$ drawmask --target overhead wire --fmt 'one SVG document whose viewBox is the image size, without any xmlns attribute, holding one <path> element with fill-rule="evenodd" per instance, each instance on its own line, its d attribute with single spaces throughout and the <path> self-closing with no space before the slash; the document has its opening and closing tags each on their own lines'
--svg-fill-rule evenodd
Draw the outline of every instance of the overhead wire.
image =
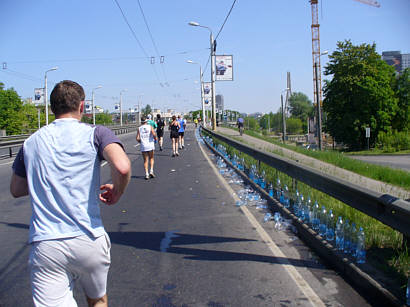
<svg viewBox="0 0 410 307">
<path fill-rule="evenodd" d="M 218 32 L 217 37 L 216 35 L 215 39 L 216 41 L 222 31 L 226 22 L 228 19 L 230 15 L 237 0 L 234 0 L 230 9 L 220 29 Z"/>
<path fill-rule="evenodd" d="M 128 27 L 133 35 L 133 36 L 137 42 L 143 52 L 146 56 L 147 57 L 149 57 L 148 53 L 147 53 L 139 40 L 136 35 L 135 32 L 128 21 L 120 5 L 117 0 L 114 0 L 120 10 L 124 20 L 128 26 Z M 161 86 L 163 86 L 158 75 L 158 73 L 155 68 L 156 67 L 151 65 L 158 81 Z"/>
<path fill-rule="evenodd" d="M 144 13 L 140 0 L 136 1 L 138 2 L 139 8 L 141 13 L 148 32 L 153 45 L 158 58 L 160 59 L 160 66 L 161 66 L 165 81 L 166 84 L 168 84 L 167 78 L 163 65 L 162 57 L 161 57 L 156 44 L 155 42 L 151 31 Z"/>
<path fill-rule="evenodd" d="M 151 57 L 142 56 L 140 57 L 112 57 L 92 58 L 88 58 L 66 59 L 50 59 L 40 60 L 24 61 L 26 60 L 20 61 L 4 61 L 8 64 L 25 64 L 42 63 L 77 62 L 98 61 L 102 61 L 125 60 L 131 60 L 148 59 Z M 197 49 L 182 51 L 177 51 L 172 53 L 166 54 L 163 55 L 169 57 L 173 56 L 187 54 L 197 52 L 201 52 L 201 51 L 209 49 L 210 48 L 200 48 L 202 49 Z"/>
<path fill-rule="evenodd" d="M 214 44 L 222 31 L 231 13 L 235 5 L 237 0 L 234 0 L 228 13 L 222 25 L 219 30 L 217 35 L 216 36 L 214 40 Z M 208 66 L 211 56 L 209 56 L 203 72 L 205 72 Z"/>
</svg>

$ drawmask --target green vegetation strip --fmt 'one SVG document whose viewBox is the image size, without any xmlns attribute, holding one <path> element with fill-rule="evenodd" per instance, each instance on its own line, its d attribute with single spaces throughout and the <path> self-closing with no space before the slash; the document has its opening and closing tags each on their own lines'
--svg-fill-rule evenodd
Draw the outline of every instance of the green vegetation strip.
<svg viewBox="0 0 410 307">
<path fill-rule="evenodd" d="M 357 228 L 361 226 L 365 230 L 366 238 L 367 260 L 370 264 L 396 280 L 404 288 L 407 284 L 407 279 L 410 275 L 410 259 L 407 246 L 403 241 L 403 235 L 373 218 L 341 202 L 326 194 L 314 189 L 307 185 L 297 181 L 285 174 L 261 162 L 259 172 L 265 171 L 266 181 L 274 186 L 277 178 L 281 180 L 282 187 L 287 184 L 290 194 L 293 198 L 297 189 L 307 200 L 309 196 L 313 203 L 318 200 L 320 207 L 325 206 L 327 210 L 332 209 L 335 217 L 335 222 L 340 215 L 344 221 L 349 220 L 349 223 L 355 223 Z M 216 145 L 221 144 L 226 148 L 228 153 L 231 157 L 235 154 L 240 158 L 244 158 L 246 167 L 249 168 L 253 165 L 258 165 L 258 161 L 215 138 L 212 139 Z"/>
<path fill-rule="evenodd" d="M 319 160 L 356 173 L 363 176 L 397 186 L 410 191 L 410 172 L 392 169 L 387 167 L 376 165 L 353 159 L 340 152 L 332 151 L 314 151 L 295 146 L 287 145 L 279 142 L 271 138 L 262 135 L 254 131 L 246 130 L 245 134 L 271 143 L 282 147 Z M 274 152 L 284 156 L 279 150 Z M 244 141 L 239 138 L 234 138 L 242 142 Z M 233 136 L 225 135 L 231 137 Z"/>
</svg>

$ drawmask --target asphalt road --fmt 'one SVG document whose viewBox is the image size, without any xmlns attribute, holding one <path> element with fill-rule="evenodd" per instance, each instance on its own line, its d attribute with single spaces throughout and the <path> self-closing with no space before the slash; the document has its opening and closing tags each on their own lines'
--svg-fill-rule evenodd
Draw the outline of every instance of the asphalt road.
<svg viewBox="0 0 410 307">
<path fill-rule="evenodd" d="M 369 306 L 368 302 L 363 298 L 333 271 L 325 267 L 305 245 L 290 231 L 276 232 L 272 223 L 263 223 L 263 213 L 253 208 L 236 208 L 231 189 L 223 178 L 215 172 L 207 158 L 214 159 L 213 154 L 200 148 L 192 130 L 186 133 L 186 149 L 181 151 L 181 157 L 172 158 L 168 131 L 165 136 L 165 152 L 157 151 L 155 169 L 157 178 L 145 182 L 141 156 L 135 144 L 135 134 L 124 135 L 120 137 L 132 162 L 132 177 L 129 187 L 119 203 L 112 207 L 102 206 L 103 221 L 112 241 L 112 262 L 108 282 L 108 291 L 110 306 L 318 306 Z M 29 248 L 27 241 L 30 210 L 28 197 L 13 199 L 9 193 L 9 180 L 11 172 L 11 160 L 2 160 L 0 164 L 0 213 L 0 238 L 1 246 L 0 269 L 0 307 L 31 306 L 30 290 L 27 263 Z M 75 296 L 79 306 L 87 306 L 81 289 L 75 288 Z M 102 182 L 109 182 L 109 166 L 102 166 Z"/>
<path fill-rule="evenodd" d="M 405 170 L 410 172 L 410 155 L 365 155 L 361 156 L 357 155 L 349 155 L 350 158 L 361 160 L 370 163 L 386 166 L 397 169 Z"/>
</svg>

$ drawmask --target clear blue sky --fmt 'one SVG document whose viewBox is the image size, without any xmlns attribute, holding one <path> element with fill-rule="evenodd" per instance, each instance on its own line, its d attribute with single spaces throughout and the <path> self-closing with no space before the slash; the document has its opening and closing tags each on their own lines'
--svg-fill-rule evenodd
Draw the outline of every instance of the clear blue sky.
<svg viewBox="0 0 410 307">
<path fill-rule="evenodd" d="M 34 88 L 44 87 L 44 72 L 54 66 L 58 66 L 59 70 L 48 73 L 49 90 L 59 81 L 70 78 L 84 86 L 88 100 L 94 87 L 102 85 L 95 93 L 96 104 L 111 111 L 119 99 L 120 90 L 127 89 L 123 96 L 124 109 L 135 106 L 138 99 L 155 107 L 165 107 L 185 111 L 200 108 L 199 66 L 185 63 L 188 59 L 201 63 L 205 68 L 209 54 L 209 33 L 206 29 L 188 26 L 188 21 L 195 21 L 211 28 L 216 36 L 234 0 L 139 0 L 159 54 L 164 56 L 165 62 L 161 64 L 144 22 L 137 0 L 117 0 L 128 20 L 140 44 L 136 40 L 124 20 L 115 0 L 0 0 L 0 63 L 7 62 L 7 70 L 0 69 L 0 80 L 8 88 L 13 87 L 22 98 L 34 97 Z M 216 93 L 224 95 L 225 107 L 243 112 L 276 112 L 280 105 L 280 93 L 286 86 L 286 72 L 290 70 L 292 79 L 292 90 L 305 93 L 312 99 L 313 95 L 311 43 L 311 11 L 309 0 L 238 0 L 226 24 L 217 41 L 217 54 L 232 54 L 234 58 L 234 82 L 222 81 L 216 83 Z M 410 53 L 410 0 L 379 0 L 381 7 L 377 8 L 351 0 L 319 0 L 321 50 L 335 51 L 337 41 L 351 39 L 354 44 L 376 43 L 378 52 L 393 50 Z M 206 82 L 210 80 L 210 63 L 204 74 Z M 155 56 L 156 64 L 150 64 L 150 56 Z M 328 61 L 325 55 L 322 59 L 322 66 Z M 170 85 L 161 87 L 161 83 Z"/>
</svg>

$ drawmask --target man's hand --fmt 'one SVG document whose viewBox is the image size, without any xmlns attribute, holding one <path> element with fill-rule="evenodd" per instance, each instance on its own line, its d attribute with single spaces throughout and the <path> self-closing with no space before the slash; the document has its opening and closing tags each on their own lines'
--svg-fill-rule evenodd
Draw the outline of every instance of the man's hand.
<svg viewBox="0 0 410 307">
<path fill-rule="evenodd" d="M 122 193 L 120 193 L 115 189 L 113 184 L 105 184 L 100 186 L 100 190 L 101 190 L 105 192 L 100 193 L 99 198 L 102 202 L 108 205 L 114 205 L 120 198 Z"/>
</svg>

